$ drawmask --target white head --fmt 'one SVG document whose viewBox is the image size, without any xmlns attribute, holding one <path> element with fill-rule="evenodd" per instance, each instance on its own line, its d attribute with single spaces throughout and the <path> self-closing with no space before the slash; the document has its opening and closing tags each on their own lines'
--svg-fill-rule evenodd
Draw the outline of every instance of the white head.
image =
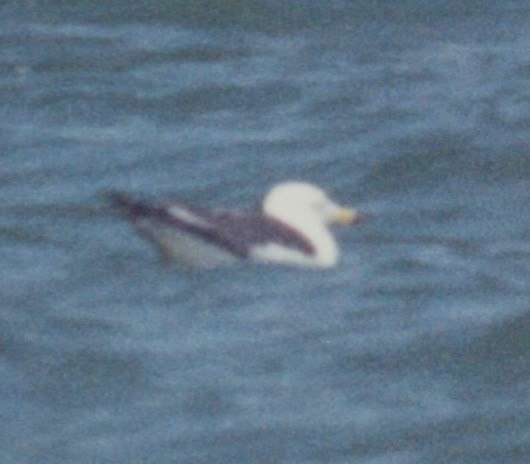
<svg viewBox="0 0 530 464">
<path fill-rule="evenodd" d="M 315 248 L 315 254 L 311 258 L 301 257 L 298 261 L 302 264 L 321 267 L 330 267 L 336 264 L 338 257 L 338 247 L 328 228 L 329 224 L 336 222 L 353 224 L 357 222 L 358 213 L 353 210 L 343 208 L 334 203 L 321 189 L 306 183 L 294 182 L 287 182 L 274 187 L 265 198 L 263 205 L 263 212 L 268 215 L 296 229 L 310 241 Z"/>
<path fill-rule="evenodd" d="M 264 213 L 276 218 L 288 224 L 296 225 L 302 223 L 310 223 L 314 226 L 318 224 L 325 225 L 331 224 L 336 222 L 353 224 L 357 221 L 358 215 L 355 211 L 341 207 L 332 201 L 323 190 L 308 183 L 296 182 L 287 182 L 275 186 L 264 199 L 263 208 Z"/>
</svg>

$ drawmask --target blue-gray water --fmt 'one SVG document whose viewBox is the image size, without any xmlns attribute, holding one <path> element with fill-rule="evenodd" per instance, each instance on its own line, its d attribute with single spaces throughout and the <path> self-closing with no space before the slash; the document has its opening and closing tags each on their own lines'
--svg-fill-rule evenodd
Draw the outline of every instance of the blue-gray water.
<svg viewBox="0 0 530 464">
<path fill-rule="evenodd" d="M 0 460 L 1 464 L 122 464 L 277 463 L 287 464 L 529 463 L 530 452 L 530 6 L 527 1 L 230 1 L 70 2 L 6 0 L 0 7 Z M 253 206 L 270 185 L 285 179 L 309 180 L 328 190 L 336 200 L 366 212 L 360 228 L 335 230 L 343 251 L 340 267 L 325 272 L 247 265 L 211 271 L 191 271 L 162 263 L 154 251 L 101 199 L 101 190 L 120 189 L 145 197 L 175 196 L 209 206 Z"/>
</svg>

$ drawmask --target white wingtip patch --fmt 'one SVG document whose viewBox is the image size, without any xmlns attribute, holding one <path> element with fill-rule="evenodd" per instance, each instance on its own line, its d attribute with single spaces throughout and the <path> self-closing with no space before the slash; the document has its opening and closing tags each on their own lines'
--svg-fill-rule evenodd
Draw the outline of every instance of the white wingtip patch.
<svg viewBox="0 0 530 464">
<path fill-rule="evenodd" d="M 197 226 L 203 228 L 210 228 L 211 226 L 208 222 L 203 219 L 182 206 L 175 205 L 168 208 L 169 214 L 182 221 L 189 224 Z"/>
</svg>

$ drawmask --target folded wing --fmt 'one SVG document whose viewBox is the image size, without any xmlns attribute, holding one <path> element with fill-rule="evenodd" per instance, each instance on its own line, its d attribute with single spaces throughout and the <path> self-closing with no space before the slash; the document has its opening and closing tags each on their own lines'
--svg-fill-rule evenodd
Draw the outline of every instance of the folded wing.
<svg viewBox="0 0 530 464">
<path fill-rule="evenodd" d="M 140 231 L 144 232 L 164 249 L 168 246 L 168 230 L 175 232 L 170 241 L 184 240 L 184 235 L 203 242 L 209 246 L 217 247 L 237 258 L 247 258 L 255 247 L 274 244 L 311 255 L 315 251 L 312 243 L 296 230 L 275 219 L 258 212 L 211 211 L 188 206 L 181 203 L 161 204 L 154 204 L 136 200 L 120 192 L 113 192 L 109 194 L 110 201 L 128 216 Z"/>
</svg>

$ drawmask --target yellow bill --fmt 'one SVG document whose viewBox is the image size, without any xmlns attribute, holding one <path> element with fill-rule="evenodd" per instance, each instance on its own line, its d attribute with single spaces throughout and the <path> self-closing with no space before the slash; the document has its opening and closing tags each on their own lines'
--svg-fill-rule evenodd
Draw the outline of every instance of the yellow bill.
<svg viewBox="0 0 530 464">
<path fill-rule="evenodd" d="M 343 207 L 339 207 L 333 216 L 333 222 L 343 224 L 356 225 L 359 221 L 360 215 L 357 210 Z"/>
</svg>

